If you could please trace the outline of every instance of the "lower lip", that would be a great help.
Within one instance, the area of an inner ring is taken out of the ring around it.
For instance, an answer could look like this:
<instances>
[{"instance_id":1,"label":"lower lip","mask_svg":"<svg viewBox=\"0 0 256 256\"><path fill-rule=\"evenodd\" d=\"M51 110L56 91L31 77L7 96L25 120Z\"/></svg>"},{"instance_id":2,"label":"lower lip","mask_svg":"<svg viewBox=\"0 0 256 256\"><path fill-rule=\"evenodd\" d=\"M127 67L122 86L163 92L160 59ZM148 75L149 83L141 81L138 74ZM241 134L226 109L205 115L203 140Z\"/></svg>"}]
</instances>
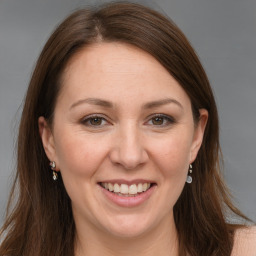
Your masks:
<instances>
[{"instance_id":1,"label":"lower lip","mask_svg":"<svg viewBox=\"0 0 256 256\"><path fill-rule=\"evenodd\" d=\"M135 196L127 197L121 196L117 194L111 192L107 190L99 185L104 195L112 202L119 206L124 207L133 207L138 206L142 204L150 198L156 187L156 185L154 185L151 187L146 191Z\"/></svg>"}]
</instances>

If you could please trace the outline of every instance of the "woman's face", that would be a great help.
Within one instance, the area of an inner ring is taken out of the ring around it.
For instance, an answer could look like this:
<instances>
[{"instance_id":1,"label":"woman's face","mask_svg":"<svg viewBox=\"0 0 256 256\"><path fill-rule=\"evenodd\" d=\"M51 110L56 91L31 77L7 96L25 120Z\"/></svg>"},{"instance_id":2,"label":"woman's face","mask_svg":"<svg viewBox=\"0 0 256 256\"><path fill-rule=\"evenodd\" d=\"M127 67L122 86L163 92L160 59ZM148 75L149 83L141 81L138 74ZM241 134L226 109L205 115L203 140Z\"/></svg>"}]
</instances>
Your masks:
<instances>
[{"instance_id":1,"label":"woman's face","mask_svg":"<svg viewBox=\"0 0 256 256\"><path fill-rule=\"evenodd\" d=\"M150 55L132 46L119 43L99 43L83 49L71 59L64 73L62 81L63 85L57 101L52 129L50 130L42 116L39 120L40 131L46 153L49 159L56 162L57 169L60 170L66 190L71 199L74 218L77 226L117 236L127 237L142 235L159 226L168 226L173 220L173 208L185 184L189 165L195 158L201 144L204 129L207 118L207 112L202 109L199 123L195 125L192 114L190 99L182 88L166 70L163 66Z\"/></svg>"}]
</instances>

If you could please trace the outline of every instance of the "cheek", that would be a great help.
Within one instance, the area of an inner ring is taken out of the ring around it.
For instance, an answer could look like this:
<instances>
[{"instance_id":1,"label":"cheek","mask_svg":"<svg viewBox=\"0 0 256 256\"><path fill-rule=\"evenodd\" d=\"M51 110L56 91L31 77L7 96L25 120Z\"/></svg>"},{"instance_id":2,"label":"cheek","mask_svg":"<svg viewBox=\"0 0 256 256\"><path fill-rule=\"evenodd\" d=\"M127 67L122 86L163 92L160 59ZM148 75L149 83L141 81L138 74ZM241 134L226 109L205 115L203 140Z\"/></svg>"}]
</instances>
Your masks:
<instances>
[{"instance_id":1,"label":"cheek","mask_svg":"<svg viewBox=\"0 0 256 256\"><path fill-rule=\"evenodd\" d=\"M56 145L56 152L59 164L61 174L65 188L72 202L73 207L82 211L81 214L88 213L88 209L84 206L90 204L90 199L95 198L91 188L91 184L93 184L96 176L97 171L103 160L106 154L106 147L104 147L104 143L99 144L100 141L96 141L88 136L85 136L81 133L76 133L69 133L68 132L69 136L64 136L64 133L60 134L58 137Z\"/></svg>"},{"instance_id":2,"label":"cheek","mask_svg":"<svg viewBox=\"0 0 256 256\"><path fill-rule=\"evenodd\" d=\"M191 141L189 137L183 134L183 136L171 136L162 140L162 143L155 144L154 148L152 148L151 152L152 158L155 163L163 174L165 178L172 178L172 180L176 178L181 178L185 177L188 169L189 164L190 154Z\"/></svg>"},{"instance_id":3,"label":"cheek","mask_svg":"<svg viewBox=\"0 0 256 256\"><path fill-rule=\"evenodd\" d=\"M56 143L56 152L61 172L64 175L87 176L92 176L97 169L100 164L106 153L106 149L102 142L99 147L99 140L96 141L87 136L83 136L82 134L77 134L69 135L73 133L69 133L68 132L69 136L62 136L57 139L58 143Z\"/></svg>"}]
</instances>

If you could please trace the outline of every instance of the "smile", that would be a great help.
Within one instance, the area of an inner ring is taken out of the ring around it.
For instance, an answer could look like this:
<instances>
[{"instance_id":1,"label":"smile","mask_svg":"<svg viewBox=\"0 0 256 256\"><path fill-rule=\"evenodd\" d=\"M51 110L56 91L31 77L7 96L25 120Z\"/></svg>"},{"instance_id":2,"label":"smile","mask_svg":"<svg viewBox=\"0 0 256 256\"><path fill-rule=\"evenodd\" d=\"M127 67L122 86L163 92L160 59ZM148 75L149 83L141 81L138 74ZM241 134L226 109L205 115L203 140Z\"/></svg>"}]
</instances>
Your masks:
<instances>
[{"instance_id":1,"label":"smile","mask_svg":"<svg viewBox=\"0 0 256 256\"><path fill-rule=\"evenodd\" d=\"M153 184L154 183L143 183L135 184L127 185L129 184L124 184L110 183L104 182L99 184L107 190L120 196L124 196L128 197L135 196L147 191Z\"/></svg>"},{"instance_id":2,"label":"smile","mask_svg":"<svg viewBox=\"0 0 256 256\"><path fill-rule=\"evenodd\" d=\"M134 207L142 205L152 197L153 197L154 192L157 188L157 184L153 181L139 179L137 180L132 180L128 181L128 180L119 179L119 180L107 180L99 182L98 185L101 189L102 195L110 202L121 207Z\"/></svg>"}]
</instances>

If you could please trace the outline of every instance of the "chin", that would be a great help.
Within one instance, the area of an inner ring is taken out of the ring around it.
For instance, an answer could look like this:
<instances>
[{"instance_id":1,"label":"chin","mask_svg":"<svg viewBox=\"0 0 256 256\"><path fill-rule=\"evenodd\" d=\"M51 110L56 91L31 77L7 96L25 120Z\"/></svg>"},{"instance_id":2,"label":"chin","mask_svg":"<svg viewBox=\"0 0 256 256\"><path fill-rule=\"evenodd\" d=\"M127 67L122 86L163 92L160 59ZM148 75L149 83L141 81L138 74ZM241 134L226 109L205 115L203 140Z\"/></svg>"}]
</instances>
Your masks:
<instances>
[{"instance_id":1,"label":"chin","mask_svg":"<svg viewBox=\"0 0 256 256\"><path fill-rule=\"evenodd\" d=\"M140 237L148 233L153 229L154 225L153 223L150 223L150 221L145 219L137 218L131 218L122 216L113 220L113 223L108 223L110 224L107 228L106 226L106 231L111 235L117 238L126 239L131 239Z\"/></svg>"}]
</instances>

